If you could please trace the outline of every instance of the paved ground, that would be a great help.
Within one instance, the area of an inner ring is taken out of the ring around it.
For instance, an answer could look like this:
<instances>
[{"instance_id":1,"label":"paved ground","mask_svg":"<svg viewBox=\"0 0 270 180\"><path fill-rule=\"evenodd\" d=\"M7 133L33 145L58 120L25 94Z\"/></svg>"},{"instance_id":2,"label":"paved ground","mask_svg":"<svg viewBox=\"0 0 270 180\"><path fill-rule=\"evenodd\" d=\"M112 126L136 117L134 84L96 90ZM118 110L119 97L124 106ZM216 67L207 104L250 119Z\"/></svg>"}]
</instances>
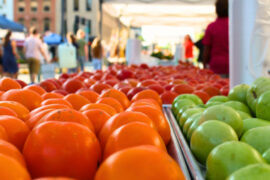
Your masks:
<instances>
[{"instance_id":1,"label":"paved ground","mask_svg":"<svg viewBox=\"0 0 270 180\"><path fill-rule=\"evenodd\" d=\"M19 74L18 79L19 79L27 83L30 83L30 78L28 74Z\"/></svg>"},{"instance_id":2,"label":"paved ground","mask_svg":"<svg viewBox=\"0 0 270 180\"><path fill-rule=\"evenodd\" d=\"M30 78L29 74L19 74L18 79L22 80L28 84L30 83ZM59 74L55 74L55 78L58 78L59 76ZM41 82L43 80L42 76L41 78Z\"/></svg>"},{"instance_id":3,"label":"paved ground","mask_svg":"<svg viewBox=\"0 0 270 180\"><path fill-rule=\"evenodd\" d=\"M27 83L30 83L30 75L29 77L27 66L23 66L21 67L20 68L20 72L18 78L18 79L22 80ZM85 69L87 71L92 71L94 70L92 66L86 66ZM58 78L60 74L60 73L57 72L59 70L57 69L56 68L56 72L54 75L55 78ZM43 78L41 74L41 81L45 79ZM65 68L63 71L66 72ZM53 72L52 73L53 75Z\"/></svg>"}]
</instances>

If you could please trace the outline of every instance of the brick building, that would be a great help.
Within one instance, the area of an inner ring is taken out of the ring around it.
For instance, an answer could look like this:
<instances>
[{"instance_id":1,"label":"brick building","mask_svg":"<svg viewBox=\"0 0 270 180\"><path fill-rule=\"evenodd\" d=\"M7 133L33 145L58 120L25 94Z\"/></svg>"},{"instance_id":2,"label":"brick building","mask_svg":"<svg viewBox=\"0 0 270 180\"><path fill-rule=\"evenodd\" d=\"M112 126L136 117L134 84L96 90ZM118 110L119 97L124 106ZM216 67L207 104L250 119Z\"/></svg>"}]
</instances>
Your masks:
<instances>
[{"instance_id":1,"label":"brick building","mask_svg":"<svg viewBox=\"0 0 270 180\"><path fill-rule=\"evenodd\" d=\"M56 17L55 19L56 13L56 5L55 5L57 0L14 0L14 21L15 21L22 24L28 29L33 26L35 26L39 31L39 32L43 33L47 31L55 32L56 30Z\"/></svg>"}]
</instances>

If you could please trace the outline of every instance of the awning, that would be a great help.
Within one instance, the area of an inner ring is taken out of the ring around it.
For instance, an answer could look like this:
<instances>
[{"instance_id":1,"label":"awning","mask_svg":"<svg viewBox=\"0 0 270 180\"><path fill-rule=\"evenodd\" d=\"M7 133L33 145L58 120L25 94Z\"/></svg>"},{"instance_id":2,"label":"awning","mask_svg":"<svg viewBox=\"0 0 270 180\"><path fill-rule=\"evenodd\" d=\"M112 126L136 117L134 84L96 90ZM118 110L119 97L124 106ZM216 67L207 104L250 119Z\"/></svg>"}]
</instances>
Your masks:
<instances>
[{"instance_id":1,"label":"awning","mask_svg":"<svg viewBox=\"0 0 270 180\"><path fill-rule=\"evenodd\" d=\"M3 29L8 29L13 31L22 32L25 30L24 26L22 25L7 19L3 16L0 16L0 28Z\"/></svg>"},{"instance_id":2,"label":"awning","mask_svg":"<svg viewBox=\"0 0 270 180\"><path fill-rule=\"evenodd\" d=\"M118 3L135 4L175 4L173 5L182 4L205 4L207 5L212 4L216 1L214 0L103 0L104 3Z\"/></svg>"},{"instance_id":3,"label":"awning","mask_svg":"<svg viewBox=\"0 0 270 180\"><path fill-rule=\"evenodd\" d=\"M215 0L104 0L103 10L110 14L111 16L119 18L122 23L128 26L140 27L146 25L154 25L177 26L205 26L215 19L215 9L214 4Z\"/></svg>"}]
</instances>

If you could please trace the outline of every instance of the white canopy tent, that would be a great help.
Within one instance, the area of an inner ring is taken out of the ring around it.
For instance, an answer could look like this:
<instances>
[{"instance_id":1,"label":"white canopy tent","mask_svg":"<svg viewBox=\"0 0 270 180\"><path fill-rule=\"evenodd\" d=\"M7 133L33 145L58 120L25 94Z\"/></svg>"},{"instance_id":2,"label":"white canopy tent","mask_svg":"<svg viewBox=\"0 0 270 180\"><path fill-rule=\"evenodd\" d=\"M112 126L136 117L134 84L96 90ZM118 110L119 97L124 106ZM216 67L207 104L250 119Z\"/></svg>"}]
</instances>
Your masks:
<instances>
[{"instance_id":1,"label":"white canopy tent","mask_svg":"<svg viewBox=\"0 0 270 180\"><path fill-rule=\"evenodd\" d=\"M146 25L155 25L178 26L199 26L206 25L215 18L214 0L127 0L123 1L119 0L104 0L103 10L110 14L111 16L120 18L120 21L127 26L140 27Z\"/></svg>"},{"instance_id":2,"label":"white canopy tent","mask_svg":"<svg viewBox=\"0 0 270 180\"><path fill-rule=\"evenodd\" d=\"M230 8L230 77L231 87L232 87L240 83L246 83L250 84L257 76L268 76L267 72L270 68L270 42L269 38L270 28L270 0L229 0ZM128 26L140 27L146 25L187 26L200 27L205 26L215 18L215 11L214 4L215 0L103 0L104 4L102 9L112 16L119 18L122 23Z\"/></svg>"},{"instance_id":3,"label":"white canopy tent","mask_svg":"<svg viewBox=\"0 0 270 180\"><path fill-rule=\"evenodd\" d=\"M103 0L102 10L111 16L119 20L118 26L120 22L129 28L130 27L134 28L141 27L141 34L144 40L143 44L151 49L154 44L164 47L171 47L172 54L176 48L175 46L182 43L185 35L190 34L193 40L198 40L196 36L202 33L209 23L213 21L216 17L215 8L214 4L215 0ZM135 37L133 32L131 30L131 37Z\"/></svg>"}]
</instances>

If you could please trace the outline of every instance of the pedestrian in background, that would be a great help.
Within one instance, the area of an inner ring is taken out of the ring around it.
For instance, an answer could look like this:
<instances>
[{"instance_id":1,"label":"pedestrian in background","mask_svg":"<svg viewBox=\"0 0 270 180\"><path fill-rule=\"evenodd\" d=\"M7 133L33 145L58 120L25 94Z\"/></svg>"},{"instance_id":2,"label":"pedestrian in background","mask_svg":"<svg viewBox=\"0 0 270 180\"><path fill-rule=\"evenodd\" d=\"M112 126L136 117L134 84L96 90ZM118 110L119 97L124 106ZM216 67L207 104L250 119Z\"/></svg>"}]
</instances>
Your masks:
<instances>
[{"instance_id":1,"label":"pedestrian in background","mask_svg":"<svg viewBox=\"0 0 270 180\"><path fill-rule=\"evenodd\" d=\"M17 78L18 74L18 65L16 60L16 56L18 59L19 57L17 53L16 47L16 43L15 41L11 41L12 31L9 30L5 36L4 40L3 49L3 65L4 75L8 77L15 78Z\"/></svg>"},{"instance_id":2,"label":"pedestrian in background","mask_svg":"<svg viewBox=\"0 0 270 180\"><path fill-rule=\"evenodd\" d=\"M1 44L0 51L0 78L3 77L3 48L2 50L3 46Z\"/></svg>"},{"instance_id":3,"label":"pedestrian in background","mask_svg":"<svg viewBox=\"0 0 270 180\"><path fill-rule=\"evenodd\" d=\"M78 53L78 64L80 68L81 71L84 71L84 64L87 60L88 62L88 56L89 58L88 53L89 55L88 46L88 45L85 39L85 34L83 30L79 29L77 32L77 37Z\"/></svg>"},{"instance_id":4,"label":"pedestrian in background","mask_svg":"<svg viewBox=\"0 0 270 180\"><path fill-rule=\"evenodd\" d=\"M193 47L194 45L192 40L190 36L191 35L186 35L185 38L184 42L185 54L185 58L186 62L192 63L193 59L194 55L193 57Z\"/></svg>"},{"instance_id":5,"label":"pedestrian in background","mask_svg":"<svg viewBox=\"0 0 270 180\"><path fill-rule=\"evenodd\" d=\"M44 74L46 71L47 73L50 72L52 72L48 70L48 67L52 67L52 64L47 64L47 63L44 57L40 54L41 64L41 69L38 75L38 80L40 83L41 79L41 73L43 77L43 80L45 75ZM42 45L42 50L43 48L44 52L49 59L50 61L52 58L52 57L49 50L49 45L48 47L47 43L44 42L44 35L39 35L39 37L41 41ZM54 77L53 73L52 75L51 73L50 75Z\"/></svg>"},{"instance_id":6,"label":"pedestrian in background","mask_svg":"<svg viewBox=\"0 0 270 180\"><path fill-rule=\"evenodd\" d=\"M30 31L30 36L25 40L24 49L25 56L27 60L29 67L30 77L31 83L35 83L37 75L39 74L40 70L41 61L42 61L41 55L44 57L45 61L49 62L49 59L46 54L43 48L43 46L41 40L40 40L38 32L36 28L31 28Z\"/></svg>"},{"instance_id":7,"label":"pedestrian in background","mask_svg":"<svg viewBox=\"0 0 270 180\"><path fill-rule=\"evenodd\" d=\"M74 47L76 50L76 54L77 64L79 64L78 55L78 51L79 47L77 43L76 37L75 35L71 33L67 33L66 37L67 39L67 43L73 46L74 46ZM76 68L75 66L75 68L69 68L68 71L70 73L75 73L79 71L77 66Z\"/></svg>"},{"instance_id":8,"label":"pedestrian in background","mask_svg":"<svg viewBox=\"0 0 270 180\"><path fill-rule=\"evenodd\" d=\"M59 67L62 68L67 68L69 73L75 73L77 69L78 65L78 62L76 53L76 49L74 45L72 43L72 33L67 33L66 37L67 41L68 42L63 43L58 46L58 51L59 63Z\"/></svg>"},{"instance_id":9,"label":"pedestrian in background","mask_svg":"<svg viewBox=\"0 0 270 180\"><path fill-rule=\"evenodd\" d=\"M46 57L48 57L50 61L52 58L51 53L50 53L48 44L44 42L44 37L45 36L41 35L39 36L42 44L42 50L43 48L45 55L46 53ZM40 55L41 61L41 63L44 64L46 63L46 61L44 57L43 58L42 54L40 54L41 56Z\"/></svg>"},{"instance_id":10,"label":"pedestrian in background","mask_svg":"<svg viewBox=\"0 0 270 180\"><path fill-rule=\"evenodd\" d=\"M203 41L204 46L203 61L205 69L209 64L209 67L214 73L219 74L224 77L228 77L229 71L229 30L228 7L228 0L217 0L215 6L216 4L216 12L218 17L217 18L214 22L209 25L208 25Z\"/></svg>"},{"instance_id":11,"label":"pedestrian in background","mask_svg":"<svg viewBox=\"0 0 270 180\"><path fill-rule=\"evenodd\" d=\"M92 53L91 53L93 58L92 61L93 66L95 70L101 70L102 68L102 64L103 52L103 48L101 42L102 41L98 38L95 38L93 42L91 48L92 46Z\"/></svg>"},{"instance_id":12,"label":"pedestrian in background","mask_svg":"<svg viewBox=\"0 0 270 180\"><path fill-rule=\"evenodd\" d=\"M204 46L202 42L203 41L203 37L201 38L196 42L193 44L198 48L199 52L198 59L197 60L199 65L201 65L203 62L203 54Z\"/></svg>"}]
</instances>

